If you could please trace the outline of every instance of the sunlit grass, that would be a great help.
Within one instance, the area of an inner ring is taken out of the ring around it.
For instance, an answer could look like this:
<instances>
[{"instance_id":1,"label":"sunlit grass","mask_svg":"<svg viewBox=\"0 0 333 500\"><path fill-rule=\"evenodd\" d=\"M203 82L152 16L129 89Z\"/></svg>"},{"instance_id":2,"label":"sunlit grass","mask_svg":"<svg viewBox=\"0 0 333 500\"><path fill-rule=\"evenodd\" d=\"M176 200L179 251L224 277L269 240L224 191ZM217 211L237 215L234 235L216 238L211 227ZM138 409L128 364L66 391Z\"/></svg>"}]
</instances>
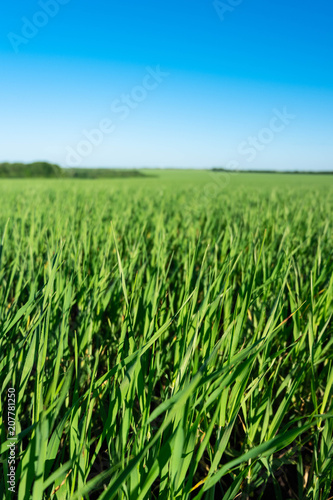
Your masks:
<instances>
[{"instance_id":1,"label":"sunlit grass","mask_svg":"<svg viewBox=\"0 0 333 500\"><path fill-rule=\"evenodd\" d=\"M4 234L0 270L1 461L3 466L0 495L7 499L7 388L16 389L17 464L16 481L19 499L115 498L130 499L290 498L327 500L332 494L333 466L333 334L332 186L330 178L309 180L285 176L237 176L211 197L205 189L204 174L181 174L181 186L172 172L169 178L143 180L103 181L5 181L0 187L1 201L0 232Z\"/></svg>"}]
</instances>

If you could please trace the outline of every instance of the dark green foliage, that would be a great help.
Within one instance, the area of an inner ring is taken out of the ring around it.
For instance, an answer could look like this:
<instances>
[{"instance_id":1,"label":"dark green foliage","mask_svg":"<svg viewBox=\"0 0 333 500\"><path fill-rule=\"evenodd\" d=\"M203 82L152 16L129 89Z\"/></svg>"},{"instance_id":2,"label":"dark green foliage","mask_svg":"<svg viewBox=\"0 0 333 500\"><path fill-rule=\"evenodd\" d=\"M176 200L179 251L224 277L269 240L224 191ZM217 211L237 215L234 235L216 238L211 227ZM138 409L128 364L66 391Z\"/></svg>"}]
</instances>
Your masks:
<instances>
[{"instance_id":1,"label":"dark green foliage","mask_svg":"<svg viewBox=\"0 0 333 500\"><path fill-rule=\"evenodd\" d=\"M57 165L46 162L35 162L30 164L16 163L0 163L0 177L5 178L29 178L33 177L38 178L42 177L47 178L58 178L62 176L62 169Z\"/></svg>"},{"instance_id":2,"label":"dark green foliage","mask_svg":"<svg viewBox=\"0 0 333 500\"><path fill-rule=\"evenodd\" d=\"M16 163L0 163L0 178L77 178L88 179L111 178L145 177L139 170L132 169L78 168L62 168L57 165L46 162L35 162L30 164Z\"/></svg>"},{"instance_id":3,"label":"dark green foliage","mask_svg":"<svg viewBox=\"0 0 333 500\"><path fill-rule=\"evenodd\" d=\"M63 169L63 177L74 178L90 179L107 178L114 178L141 177L145 176L139 170L131 169L109 169L95 168L91 169L85 168L70 168L68 169Z\"/></svg>"}]
</instances>

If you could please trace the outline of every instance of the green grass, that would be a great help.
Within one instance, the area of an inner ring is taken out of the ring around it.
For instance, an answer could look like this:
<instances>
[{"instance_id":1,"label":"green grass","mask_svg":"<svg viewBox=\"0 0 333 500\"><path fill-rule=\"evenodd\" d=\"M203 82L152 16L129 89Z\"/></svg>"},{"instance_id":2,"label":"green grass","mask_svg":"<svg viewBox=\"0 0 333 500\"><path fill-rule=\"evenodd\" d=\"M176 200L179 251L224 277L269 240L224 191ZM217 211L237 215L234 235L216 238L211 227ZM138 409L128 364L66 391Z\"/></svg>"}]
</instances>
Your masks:
<instances>
[{"instance_id":1,"label":"green grass","mask_svg":"<svg viewBox=\"0 0 333 500\"><path fill-rule=\"evenodd\" d=\"M2 180L0 186L0 232L4 235L0 263L1 470L0 498L8 498L7 391L10 386L16 389L16 482L18 499L180 499L289 498L326 500L333 495L333 339L332 335L333 289L332 231L333 183L330 176L234 174L164 171L155 171L156 177L117 180Z\"/></svg>"}]
</instances>

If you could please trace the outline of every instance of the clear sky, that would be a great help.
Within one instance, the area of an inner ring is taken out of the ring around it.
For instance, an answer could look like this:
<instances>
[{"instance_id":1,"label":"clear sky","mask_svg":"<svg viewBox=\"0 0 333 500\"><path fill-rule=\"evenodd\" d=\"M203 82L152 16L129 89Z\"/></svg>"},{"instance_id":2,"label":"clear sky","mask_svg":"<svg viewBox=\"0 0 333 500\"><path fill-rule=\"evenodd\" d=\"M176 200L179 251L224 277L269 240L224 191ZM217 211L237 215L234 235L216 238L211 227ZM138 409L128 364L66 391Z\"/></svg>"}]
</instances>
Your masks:
<instances>
[{"instance_id":1,"label":"clear sky","mask_svg":"<svg viewBox=\"0 0 333 500\"><path fill-rule=\"evenodd\" d=\"M0 161L24 161L47 160L65 166L162 166L197 167L228 166L232 168L333 170L333 3L328 0L281 0L277 1L259 0L167 0L108 0L12 0L2 2L0 9L0 54L1 58L0 93Z\"/></svg>"}]
</instances>

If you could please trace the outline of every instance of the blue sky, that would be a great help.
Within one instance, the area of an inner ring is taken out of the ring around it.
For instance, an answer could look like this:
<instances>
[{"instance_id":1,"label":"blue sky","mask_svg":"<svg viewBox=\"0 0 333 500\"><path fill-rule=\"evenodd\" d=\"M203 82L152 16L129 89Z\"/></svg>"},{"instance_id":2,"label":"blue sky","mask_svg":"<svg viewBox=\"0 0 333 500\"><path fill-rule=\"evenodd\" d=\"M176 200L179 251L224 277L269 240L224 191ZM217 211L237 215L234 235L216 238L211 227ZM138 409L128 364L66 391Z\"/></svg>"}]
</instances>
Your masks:
<instances>
[{"instance_id":1,"label":"blue sky","mask_svg":"<svg viewBox=\"0 0 333 500\"><path fill-rule=\"evenodd\" d=\"M23 161L46 160L66 166L149 166L198 167L227 166L231 168L333 170L333 63L333 4L327 0L309 1L222 0L218 2L201 0L135 1L42 0L38 1L11 0L3 2L0 8L0 52L2 67L0 84L1 134L0 161Z\"/></svg>"}]
</instances>

